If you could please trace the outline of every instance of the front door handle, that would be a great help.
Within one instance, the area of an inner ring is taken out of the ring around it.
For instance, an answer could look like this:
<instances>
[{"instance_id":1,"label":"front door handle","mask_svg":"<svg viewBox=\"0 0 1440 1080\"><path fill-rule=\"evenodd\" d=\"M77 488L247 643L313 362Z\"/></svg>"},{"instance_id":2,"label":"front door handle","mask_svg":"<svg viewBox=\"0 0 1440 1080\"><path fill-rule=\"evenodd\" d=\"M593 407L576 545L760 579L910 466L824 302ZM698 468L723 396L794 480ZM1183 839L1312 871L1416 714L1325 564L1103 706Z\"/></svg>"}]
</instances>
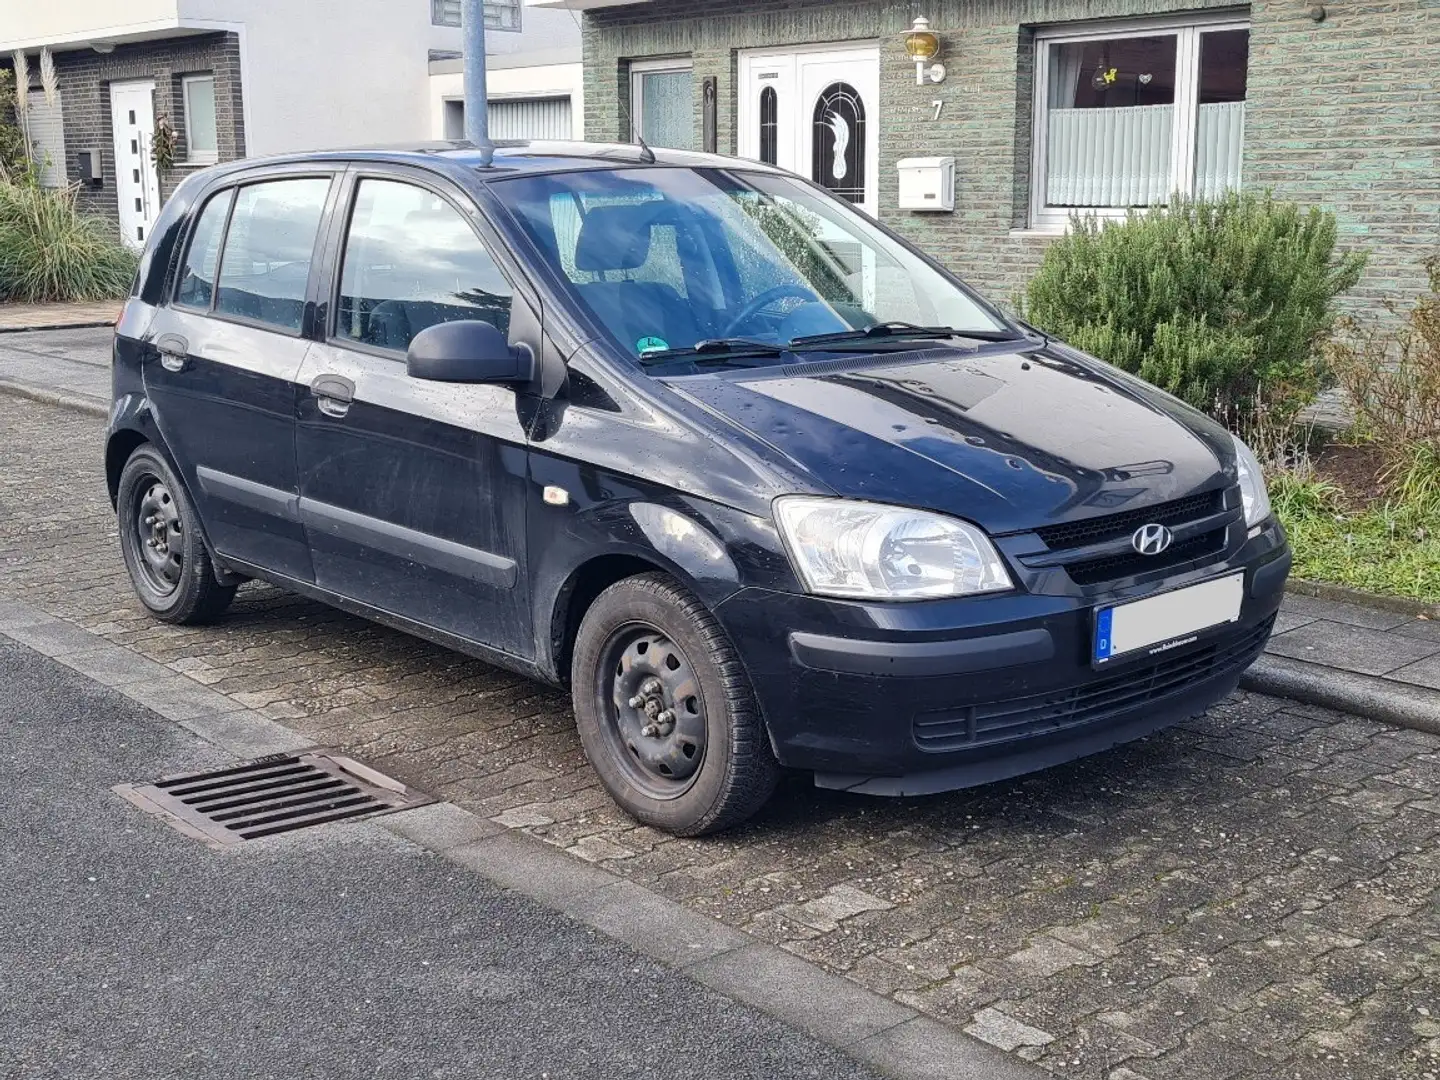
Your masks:
<instances>
[{"instance_id":1,"label":"front door handle","mask_svg":"<svg viewBox=\"0 0 1440 1080\"><path fill-rule=\"evenodd\" d=\"M161 365L167 370L173 372L181 372L188 367L189 346L187 341L182 335L167 333L160 336L155 343L159 352Z\"/></svg>"},{"instance_id":2,"label":"front door handle","mask_svg":"<svg viewBox=\"0 0 1440 1080\"><path fill-rule=\"evenodd\" d=\"M322 374L314 379L310 385L317 407L322 414L335 418L341 418L345 416L354 398L355 385L352 381L341 376L330 374Z\"/></svg>"}]
</instances>

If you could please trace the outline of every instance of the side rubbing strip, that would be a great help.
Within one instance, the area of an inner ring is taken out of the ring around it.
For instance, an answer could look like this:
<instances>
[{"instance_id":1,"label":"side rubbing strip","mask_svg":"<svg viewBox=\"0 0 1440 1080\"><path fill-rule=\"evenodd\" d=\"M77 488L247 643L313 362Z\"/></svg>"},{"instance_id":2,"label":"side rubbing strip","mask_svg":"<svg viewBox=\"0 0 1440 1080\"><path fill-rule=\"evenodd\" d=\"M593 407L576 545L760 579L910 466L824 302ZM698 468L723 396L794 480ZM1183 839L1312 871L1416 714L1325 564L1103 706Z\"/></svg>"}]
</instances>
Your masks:
<instances>
[{"instance_id":1,"label":"side rubbing strip","mask_svg":"<svg viewBox=\"0 0 1440 1080\"><path fill-rule=\"evenodd\" d=\"M302 497L299 501L299 518L307 527L454 575L497 588L513 588L517 578L517 563L512 559L311 499Z\"/></svg>"},{"instance_id":2,"label":"side rubbing strip","mask_svg":"<svg viewBox=\"0 0 1440 1080\"><path fill-rule=\"evenodd\" d=\"M292 493L201 466L196 470L201 489L209 496L290 521L299 522L298 496Z\"/></svg>"}]
</instances>

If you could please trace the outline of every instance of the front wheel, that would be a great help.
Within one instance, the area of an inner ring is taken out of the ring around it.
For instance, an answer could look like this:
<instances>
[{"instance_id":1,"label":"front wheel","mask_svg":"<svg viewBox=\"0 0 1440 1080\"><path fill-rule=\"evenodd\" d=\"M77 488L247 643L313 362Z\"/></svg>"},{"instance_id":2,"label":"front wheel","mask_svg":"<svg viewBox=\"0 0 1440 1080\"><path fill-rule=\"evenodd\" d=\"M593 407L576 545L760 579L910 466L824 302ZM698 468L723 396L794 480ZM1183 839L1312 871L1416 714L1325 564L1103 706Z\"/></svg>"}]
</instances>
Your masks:
<instances>
[{"instance_id":1,"label":"front wheel","mask_svg":"<svg viewBox=\"0 0 1440 1080\"><path fill-rule=\"evenodd\" d=\"M572 692L579 733L587 755L610 796L638 821L677 835L695 836L728 828L752 816L771 796L780 775L750 684L737 653L717 621L697 599L664 574L647 574L617 582L602 593L589 608L579 628L572 664Z\"/></svg>"},{"instance_id":2,"label":"front wheel","mask_svg":"<svg viewBox=\"0 0 1440 1080\"><path fill-rule=\"evenodd\" d=\"M153 616L168 623L195 624L211 621L223 612L235 595L236 586L219 584L201 533L198 517L186 493L163 456L148 444L134 451L121 473L117 493L117 517L122 553L137 596Z\"/></svg>"}]
</instances>

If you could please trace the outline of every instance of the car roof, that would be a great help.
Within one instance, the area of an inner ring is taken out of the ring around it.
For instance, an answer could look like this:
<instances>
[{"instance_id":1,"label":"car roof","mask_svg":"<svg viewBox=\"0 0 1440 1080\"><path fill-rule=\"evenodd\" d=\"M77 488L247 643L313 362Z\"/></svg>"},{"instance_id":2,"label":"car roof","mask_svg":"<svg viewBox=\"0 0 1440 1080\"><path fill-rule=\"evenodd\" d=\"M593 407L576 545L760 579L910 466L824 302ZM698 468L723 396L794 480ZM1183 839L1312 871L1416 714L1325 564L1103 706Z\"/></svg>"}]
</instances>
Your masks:
<instances>
[{"instance_id":1,"label":"car roof","mask_svg":"<svg viewBox=\"0 0 1440 1080\"><path fill-rule=\"evenodd\" d=\"M593 169L664 167L733 167L737 165L773 172L781 171L761 162L720 155L663 148L646 149L635 144L570 141L496 140L491 166L485 168L482 150L467 141L438 141L385 146L342 148L242 159L217 169L226 173L276 165L328 162L361 162L394 163L472 171L476 180L491 181L522 175Z\"/></svg>"}]
</instances>

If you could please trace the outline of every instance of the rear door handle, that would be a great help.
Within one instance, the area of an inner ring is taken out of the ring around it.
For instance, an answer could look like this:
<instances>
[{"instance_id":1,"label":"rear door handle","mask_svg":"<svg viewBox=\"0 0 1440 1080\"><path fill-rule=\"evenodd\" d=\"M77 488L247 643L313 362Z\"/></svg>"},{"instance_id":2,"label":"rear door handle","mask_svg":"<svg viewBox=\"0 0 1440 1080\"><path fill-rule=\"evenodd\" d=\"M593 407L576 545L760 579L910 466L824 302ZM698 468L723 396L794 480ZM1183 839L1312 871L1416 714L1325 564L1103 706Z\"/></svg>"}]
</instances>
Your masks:
<instances>
[{"instance_id":1,"label":"rear door handle","mask_svg":"<svg viewBox=\"0 0 1440 1080\"><path fill-rule=\"evenodd\" d=\"M161 365L167 370L173 372L181 372L189 366L188 361L189 351L188 342L182 335L168 333L160 336L155 343L159 352Z\"/></svg>"},{"instance_id":2,"label":"rear door handle","mask_svg":"<svg viewBox=\"0 0 1440 1080\"><path fill-rule=\"evenodd\" d=\"M316 400L317 407L322 414L335 418L344 417L354 399L355 386L352 381L341 376L330 374L322 374L314 379L310 385L311 392Z\"/></svg>"}]
</instances>

